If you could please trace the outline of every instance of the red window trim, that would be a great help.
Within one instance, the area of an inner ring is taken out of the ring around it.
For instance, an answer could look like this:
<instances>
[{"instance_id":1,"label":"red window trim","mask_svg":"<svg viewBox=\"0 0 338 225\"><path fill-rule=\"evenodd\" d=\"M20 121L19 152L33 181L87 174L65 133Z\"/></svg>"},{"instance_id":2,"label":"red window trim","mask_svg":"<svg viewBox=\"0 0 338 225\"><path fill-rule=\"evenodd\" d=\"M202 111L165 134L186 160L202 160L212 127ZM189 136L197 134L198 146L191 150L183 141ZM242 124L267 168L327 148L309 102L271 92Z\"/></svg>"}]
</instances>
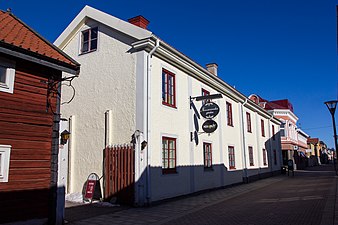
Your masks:
<instances>
[{"instance_id":1,"label":"red window trim","mask_svg":"<svg viewBox=\"0 0 338 225\"><path fill-rule=\"evenodd\" d=\"M209 169L213 167L212 164L212 144L210 143L203 142L203 146L204 162L204 167L205 169ZM207 166L206 151L204 150L206 150L205 146L209 146L210 148L210 166Z\"/></svg>"},{"instance_id":2,"label":"red window trim","mask_svg":"<svg viewBox=\"0 0 338 225\"><path fill-rule=\"evenodd\" d=\"M254 166L253 150L253 147L251 146L248 147L249 155L249 162L250 166Z\"/></svg>"},{"instance_id":3,"label":"red window trim","mask_svg":"<svg viewBox=\"0 0 338 225\"><path fill-rule=\"evenodd\" d=\"M202 96L206 96L210 95L210 92L203 88L202 89ZM203 100L202 103L203 106L206 102L210 102L210 100Z\"/></svg>"},{"instance_id":4,"label":"red window trim","mask_svg":"<svg viewBox=\"0 0 338 225\"><path fill-rule=\"evenodd\" d=\"M249 112L246 112L247 122L247 132L252 133L251 120L251 116Z\"/></svg>"},{"instance_id":5,"label":"red window trim","mask_svg":"<svg viewBox=\"0 0 338 225\"><path fill-rule=\"evenodd\" d=\"M266 166L267 164L267 160L266 149L262 149L263 153L263 165Z\"/></svg>"},{"instance_id":6,"label":"red window trim","mask_svg":"<svg viewBox=\"0 0 338 225\"><path fill-rule=\"evenodd\" d=\"M232 104L228 102L226 102L226 106L227 118L227 124L228 126L232 126L233 128L233 124L232 111Z\"/></svg>"},{"instance_id":7,"label":"red window trim","mask_svg":"<svg viewBox=\"0 0 338 225\"><path fill-rule=\"evenodd\" d=\"M169 141L174 141L175 158L175 167L173 168L163 168L163 164L162 167L162 174L172 174L177 173L177 160L176 162L177 158L177 144L176 140L178 139L170 137L162 136L162 143L163 145L163 141L167 140L169 144ZM169 155L170 155L168 151L168 159L165 160L168 160L168 166L170 161L169 159ZM162 156L162 161L163 159L163 154ZM163 152L163 147L162 150Z\"/></svg>"},{"instance_id":8,"label":"red window trim","mask_svg":"<svg viewBox=\"0 0 338 225\"><path fill-rule=\"evenodd\" d=\"M228 146L228 152L229 164L229 169L236 169L235 159L235 150L234 146ZM232 153L233 157L233 163L235 166L232 166L230 165L232 160L230 160L230 150L229 149L232 148L233 150L233 155Z\"/></svg>"},{"instance_id":9,"label":"red window trim","mask_svg":"<svg viewBox=\"0 0 338 225\"><path fill-rule=\"evenodd\" d=\"M168 104L170 103L166 102L162 99L162 104L167 106L169 107L176 108L176 78L175 74L163 68L162 71L162 77L164 72L165 73L166 73L168 78L168 75L173 77L173 104ZM167 78L166 82L167 86L167 90L169 90L169 83ZM169 91L168 93L164 93L167 97L168 100L168 97ZM162 95L163 95L163 91L164 91L162 87Z\"/></svg>"},{"instance_id":10,"label":"red window trim","mask_svg":"<svg viewBox=\"0 0 338 225\"><path fill-rule=\"evenodd\" d=\"M264 121L265 120L261 119L261 129L262 137L265 137L265 130Z\"/></svg>"}]
</instances>

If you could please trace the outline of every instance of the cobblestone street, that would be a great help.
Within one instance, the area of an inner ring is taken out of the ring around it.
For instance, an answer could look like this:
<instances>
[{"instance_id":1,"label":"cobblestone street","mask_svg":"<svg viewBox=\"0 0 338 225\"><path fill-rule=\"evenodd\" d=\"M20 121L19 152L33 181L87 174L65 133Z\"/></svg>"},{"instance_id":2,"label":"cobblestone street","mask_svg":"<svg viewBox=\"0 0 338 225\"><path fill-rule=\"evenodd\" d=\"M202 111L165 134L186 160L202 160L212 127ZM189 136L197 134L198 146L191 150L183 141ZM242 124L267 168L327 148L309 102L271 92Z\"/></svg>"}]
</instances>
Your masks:
<instances>
[{"instance_id":1,"label":"cobblestone street","mask_svg":"<svg viewBox=\"0 0 338 225\"><path fill-rule=\"evenodd\" d=\"M312 167L307 170L296 171L294 176L282 175L249 183L212 191L194 196L189 196L159 204L155 206L143 208L126 208L114 207L110 209L104 208L106 214L83 219L79 219L75 221L71 219L71 208L66 209L66 215L69 219L69 224L173 224L177 225L184 224L229 224L257 225L262 224L277 225L298 224L329 225L338 224L336 201L337 189L337 178L333 171L332 165L321 165L323 166ZM86 212L87 216L90 216L90 212Z\"/></svg>"}]
</instances>

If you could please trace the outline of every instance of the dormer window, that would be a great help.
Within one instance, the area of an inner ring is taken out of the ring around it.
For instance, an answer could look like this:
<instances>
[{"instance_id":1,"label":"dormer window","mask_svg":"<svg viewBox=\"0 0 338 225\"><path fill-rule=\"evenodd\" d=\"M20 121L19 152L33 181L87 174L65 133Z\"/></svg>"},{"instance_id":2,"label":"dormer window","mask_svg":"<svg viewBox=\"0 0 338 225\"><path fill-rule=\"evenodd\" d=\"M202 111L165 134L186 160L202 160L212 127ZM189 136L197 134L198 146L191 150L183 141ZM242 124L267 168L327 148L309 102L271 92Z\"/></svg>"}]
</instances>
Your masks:
<instances>
[{"instance_id":1,"label":"dormer window","mask_svg":"<svg viewBox=\"0 0 338 225\"><path fill-rule=\"evenodd\" d=\"M81 48L81 54L87 53L90 52L95 51L97 50L98 36L98 27L94 27L96 28L92 28L82 31Z\"/></svg>"}]
</instances>

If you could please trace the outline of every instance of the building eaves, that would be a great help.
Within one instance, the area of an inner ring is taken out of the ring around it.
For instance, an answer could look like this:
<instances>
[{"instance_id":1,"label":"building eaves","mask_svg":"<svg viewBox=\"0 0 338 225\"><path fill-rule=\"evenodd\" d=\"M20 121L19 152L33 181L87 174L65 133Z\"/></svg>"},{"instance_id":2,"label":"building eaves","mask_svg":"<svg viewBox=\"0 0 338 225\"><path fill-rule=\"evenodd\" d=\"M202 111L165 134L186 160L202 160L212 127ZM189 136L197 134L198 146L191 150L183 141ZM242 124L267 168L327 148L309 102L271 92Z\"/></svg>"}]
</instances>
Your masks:
<instances>
[{"instance_id":1,"label":"building eaves","mask_svg":"<svg viewBox=\"0 0 338 225\"><path fill-rule=\"evenodd\" d=\"M11 13L0 10L0 51L5 54L9 54L16 57L22 57L27 60L31 59L36 62L49 62L48 65L62 70L63 71L71 72L74 74L79 74L80 64L74 60L40 35L18 18Z\"/></svg>"},{"instance_id":2,"label":"building eaves","mask_svg":"<svg viewBox=\"0 0 338 225\"><path fill-rule=\"evenodd\" d=\"M72 31L77 30L79 24L83 23L88 18L96 21L118 31L124 34L136 39L136 40L140 40L151 37L152 33L148 30L139 27L101 11L86 5L61 34L53 43L63 49L68 42L72 35Z\"/></svg>"}]
</instances>

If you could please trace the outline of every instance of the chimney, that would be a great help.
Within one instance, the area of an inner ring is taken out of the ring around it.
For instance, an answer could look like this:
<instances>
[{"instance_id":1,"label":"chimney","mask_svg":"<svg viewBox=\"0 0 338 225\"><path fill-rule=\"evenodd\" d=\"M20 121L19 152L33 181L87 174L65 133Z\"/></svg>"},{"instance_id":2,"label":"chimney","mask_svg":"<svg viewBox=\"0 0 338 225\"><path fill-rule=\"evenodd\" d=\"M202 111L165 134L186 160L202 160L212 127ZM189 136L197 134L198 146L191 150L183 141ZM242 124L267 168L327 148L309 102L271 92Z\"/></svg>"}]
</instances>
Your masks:
<instances>
[{"instance_id":1,"label":"chimney","mask_svg":"<svg viewBox=\"0 0 338 225\"><path fill-rule=\"evenodd\" d=\"M208 71L216 76L217 76L217 71L218 65L215 63L208 63L210 64L206 64L206 68Z\"/></svg>"},{"instance_id":2,"label":"chimney","mask_svg":"<svg viewBox=\"0 0 338 225\"><path fill-rule=\"evenodd\" d=\"M128 19L128 22L136 26L140 27L144 29L147 29L147 27L149 23L149 21L145 18L142 16L141 15Z\"/></svg>"}]
</instances>

